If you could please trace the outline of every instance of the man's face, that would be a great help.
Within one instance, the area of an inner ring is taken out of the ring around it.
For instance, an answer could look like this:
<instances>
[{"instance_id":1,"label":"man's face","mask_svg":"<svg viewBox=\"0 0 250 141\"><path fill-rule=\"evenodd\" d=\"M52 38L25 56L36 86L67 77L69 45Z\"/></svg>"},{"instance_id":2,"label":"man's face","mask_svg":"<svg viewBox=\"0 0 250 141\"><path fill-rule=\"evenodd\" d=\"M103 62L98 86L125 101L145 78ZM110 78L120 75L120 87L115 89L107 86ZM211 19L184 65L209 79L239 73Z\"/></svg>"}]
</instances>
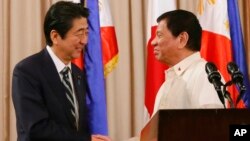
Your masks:
<instances>
[{"instance_id":1,"label":"man's face","mask_svg":"<svg viewBox=\"0 0 250 141\"><path fill-rule=\"evenodd\" d=\"M81 57L80 56L82 51L87 43L88 39L88 26L87 19L82 17L83 18L75 19L74 19L72 23L72 27L67 33L64 39L60 38L58 41L58 48L63 54L63 59L70 61L73 59Z\"/></svg>"},{"instance_id":2,"label":"man's face","mask_svg":"<svg viewBox=\"0 0 250 141\"><path fill-rule=\"evenodd\" d=\"M163 20L159 22L158 25L156 32L156 36L155 37L152 41L151 43L154 48L154 52L155 58L161 62L162 62L171 66L174 58L175 58L176 50L178 45L178 41L176 37L174 37L167 27L166 22L167 21Z\"/></svg>"}]
</instances>

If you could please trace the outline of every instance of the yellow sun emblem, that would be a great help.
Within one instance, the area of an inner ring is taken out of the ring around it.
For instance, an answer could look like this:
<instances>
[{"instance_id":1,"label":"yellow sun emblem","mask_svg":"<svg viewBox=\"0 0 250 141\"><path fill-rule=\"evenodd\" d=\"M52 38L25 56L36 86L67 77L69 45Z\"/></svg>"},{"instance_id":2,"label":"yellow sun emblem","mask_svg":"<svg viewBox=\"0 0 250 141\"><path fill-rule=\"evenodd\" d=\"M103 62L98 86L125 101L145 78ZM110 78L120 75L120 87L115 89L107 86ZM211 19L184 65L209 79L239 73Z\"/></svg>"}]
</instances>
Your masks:
<instances>
[{"instance_id":1,"label":"yellow sun emblem","mask_svg":"<svg viewBox=\"0 0 250 141\"><path fill-rule=\"evenodd\" d=\"M203 14L204 10L204 0L199 0L198 9L197 7L198 11L198 14L201 15ZM205 0L211 5L215 5L217 1L218 0Z\"/></svg>"},{"instance_id":2,"label":"yellow sun emblem","mask_svg":"<svg viewBox=\"0 0 250 141\"><path fill-rule=\"evenodd\" d=\"M229 31L230 25L228 20L227 19L224 23L224 25L227 31Z\"/></svg>"}]
</instances>

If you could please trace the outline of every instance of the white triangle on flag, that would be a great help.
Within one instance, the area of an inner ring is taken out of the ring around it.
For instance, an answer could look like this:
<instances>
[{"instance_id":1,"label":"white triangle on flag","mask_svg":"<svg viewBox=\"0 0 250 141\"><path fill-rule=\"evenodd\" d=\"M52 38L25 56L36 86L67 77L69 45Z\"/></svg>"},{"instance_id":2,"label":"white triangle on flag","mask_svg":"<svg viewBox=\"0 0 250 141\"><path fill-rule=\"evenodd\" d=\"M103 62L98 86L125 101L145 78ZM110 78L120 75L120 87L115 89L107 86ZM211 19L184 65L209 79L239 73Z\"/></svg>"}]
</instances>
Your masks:
<instances>
[{"instance_id":1,"label":"white triangle on flag","mask_svg":"<svg viewBox=\"0 0 250 141\"><path fill-rule=\"evenodd\" d=\"M113 26L111 14L109 4L109 0L99 0L99 9L100 21L100 25L101 27L106 26Z\"/></svg>"},{"instance_id":2,"label":"white triangle on flag","mask_svg":"<svg viewBox=\"0 0 250 141\"><path fill-rule=\"evenodd\" d=\"M229 22L227 8L227 0L219 0L211 2L207 1L200 1L198 9L199 9L198 14L197 16L199 20L203 30L209 31L215 33L225 36L229 39L230 39ZM217 23L215 24L210 24L212 23Z\"/></svg>"},{"instance_id":3,"label":"white triangle on flag","mask_svg":"<svg viewBox=\"0 0 250 141\"><path fill-rule=\"evenodd\" d=\"M157 21L156 21L159 16L164 13L168 11L171 11L176 9L176 0L149 0L148 3L148 14L147 19L148 17L147 22L147 39L149 39L151 35L151 30L150 30L152 26L156 26L157 25Z\"/></svg>"}]
</instances>

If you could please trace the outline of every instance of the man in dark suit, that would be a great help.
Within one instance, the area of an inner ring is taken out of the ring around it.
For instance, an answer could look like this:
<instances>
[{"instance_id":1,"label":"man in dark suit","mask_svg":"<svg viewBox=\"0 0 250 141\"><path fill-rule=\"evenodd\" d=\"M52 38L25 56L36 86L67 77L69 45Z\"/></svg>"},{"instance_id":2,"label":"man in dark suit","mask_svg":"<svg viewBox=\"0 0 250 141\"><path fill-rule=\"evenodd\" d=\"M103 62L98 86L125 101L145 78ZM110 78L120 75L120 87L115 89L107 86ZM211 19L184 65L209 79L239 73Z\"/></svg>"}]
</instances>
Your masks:
<instances>
[{"instance_id":1,"label":"man in dark suit","mask_svg":"<svg viewBox=\"0 0 250 141\"><path fill-rule=\"evenodd\" d=\"M18 141L87 141L110 140L108 137L100 135L90 135L87 116L88 114L85 97L85 93L87 86L85 73L72 63L71 60L80 56L83 49L87 43L88 37L88 29L87 18L89 14L87 9L81 5L70 2L57 2L50 8L46 15L44 23L44 30L47 46L42 51L27 58L18 63L15 68L13 73L12 90L13 101L16 113L17 125Z\"/></svg>"}]
</instances>

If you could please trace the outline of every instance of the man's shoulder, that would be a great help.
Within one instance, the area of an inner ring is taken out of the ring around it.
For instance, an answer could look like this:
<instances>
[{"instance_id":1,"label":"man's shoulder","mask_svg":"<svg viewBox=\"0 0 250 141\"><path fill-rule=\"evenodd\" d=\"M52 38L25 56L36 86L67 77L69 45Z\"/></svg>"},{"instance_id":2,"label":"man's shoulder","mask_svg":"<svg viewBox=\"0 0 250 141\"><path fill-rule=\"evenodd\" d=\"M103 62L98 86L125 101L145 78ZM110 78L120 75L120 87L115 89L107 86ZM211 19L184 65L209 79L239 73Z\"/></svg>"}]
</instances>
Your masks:
<instances>
[{"instance_id":1,"label":"man's shoulder","mask_svg":"<svg viewBox=\"0 0 250 141\"><path fill-rule=\"evenodd\" d=\"M196 82L194 81L198 81L202 79L202 80L207 77L207 75L205 69L206 61L204 59L200 59L198 60L194 63L184 72L184 76L185 80L190 82L191 81Z\"/></svg>"},{"instance_id":2,"label":"man's shoulder","mask_svg":"<svg viewBox=\"0 0 250 141\"><path fill-rule=\"evenodd\" d=\"M44 53L45 55L45 51L43 48L43 50L39 52L29 56L25 58L16 64L15 69L18 68L30 68L32 69L38 66L43 62L42 60Z\"/></svg>"},{"instance_id":3,"label":"man's shoulder","mask_svg":"<svg viewBox=\"0 0 250 141\"><path fill-rule=\"evenodd\" d=\"M205 71L205 66L207 62L207 61L201 58L192 63L188 69L192 71L192 72L197 71L197 74L199 72L200 73L204 73Z\"/></svg>"}]
</instances>

